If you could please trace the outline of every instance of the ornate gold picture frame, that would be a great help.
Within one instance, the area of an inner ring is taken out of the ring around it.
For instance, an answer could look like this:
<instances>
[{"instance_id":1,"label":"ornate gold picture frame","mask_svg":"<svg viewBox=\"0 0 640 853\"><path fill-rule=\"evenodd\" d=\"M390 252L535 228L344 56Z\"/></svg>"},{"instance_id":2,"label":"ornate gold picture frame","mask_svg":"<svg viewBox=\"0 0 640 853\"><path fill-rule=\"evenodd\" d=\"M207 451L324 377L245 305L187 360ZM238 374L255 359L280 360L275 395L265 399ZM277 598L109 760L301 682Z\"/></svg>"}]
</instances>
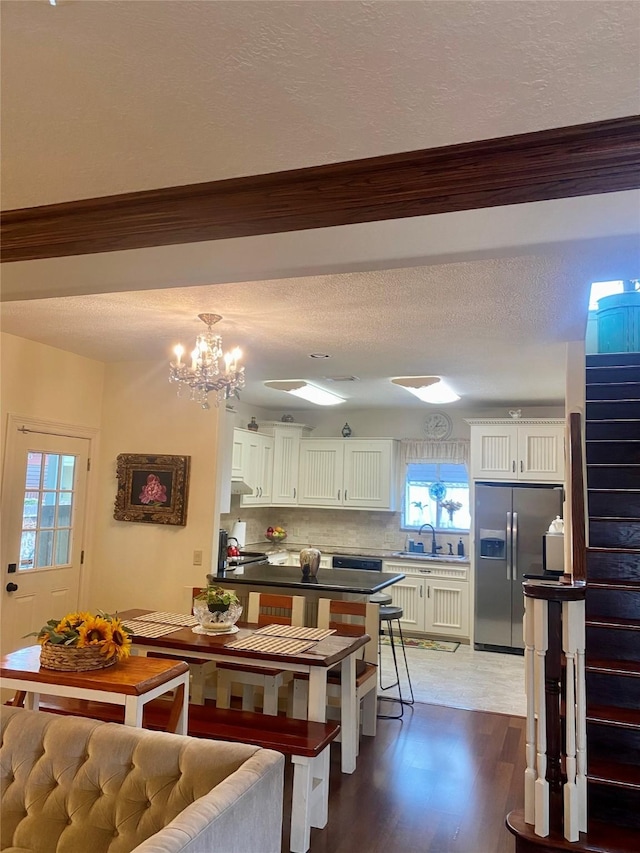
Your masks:
<instances>
[{"instance_id":1,"label":"ornate gold picture frame","mask_svg":"<svg viewBox=\"0 0 640 853\"><path fill-rule=\"evenodd\" d=\"M190 464L191 456L119 454L117 458L117 470L118 488L115 502L114 519L122 521L186 526Z\"/></svg>"}]
</instances>

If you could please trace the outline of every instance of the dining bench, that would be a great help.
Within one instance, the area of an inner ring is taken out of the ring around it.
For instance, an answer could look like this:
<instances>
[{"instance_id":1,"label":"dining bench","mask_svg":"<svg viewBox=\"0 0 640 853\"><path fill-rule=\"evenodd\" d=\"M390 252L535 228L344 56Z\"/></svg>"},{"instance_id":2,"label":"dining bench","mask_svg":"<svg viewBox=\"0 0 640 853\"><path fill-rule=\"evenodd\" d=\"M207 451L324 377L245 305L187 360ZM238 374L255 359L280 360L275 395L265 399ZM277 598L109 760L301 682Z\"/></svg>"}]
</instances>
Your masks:
<instances>
[{"instance_id":1,"label":"dining bench","mask_svg":"<svg viewBox=\"0 0 640 853\"><path fill-rule=\"evenodd\" d=\"M290 757L294 768L291 810L290 853L305 853L310 849L310 827L324 828L328 820L330 745L340 732L340 725L336 722L319 722L231 709L221 709L211 705L190 704L188 712L188 735L195 737L249 744L278 751ZM42 695L40 699L40 710L58 714L88 717L108 722L123 722L122 710L111 704L64 697ZM171 710L171 701L157 699L147 704L144 709L143 727L156 730L165 729Z\"/></svg>"}]
</instances>

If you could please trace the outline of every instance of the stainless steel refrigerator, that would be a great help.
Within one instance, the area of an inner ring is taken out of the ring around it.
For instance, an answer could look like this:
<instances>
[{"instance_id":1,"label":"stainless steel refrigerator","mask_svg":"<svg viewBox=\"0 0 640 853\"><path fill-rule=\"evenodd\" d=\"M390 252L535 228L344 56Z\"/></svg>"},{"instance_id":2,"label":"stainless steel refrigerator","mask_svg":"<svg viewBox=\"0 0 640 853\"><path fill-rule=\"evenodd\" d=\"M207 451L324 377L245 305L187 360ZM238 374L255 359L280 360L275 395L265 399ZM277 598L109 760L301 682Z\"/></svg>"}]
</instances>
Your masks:
<instances>
[{"instance_id":1,"label":"stainless steel refrigerator","mask_svg":"<svg viewBox=\"0 0 640 853\"><path fill-rule=\"evenodd\" d=\"M563 487L551 485L524 485L489 483L477 483L475 493L475 616L474 645L476 649L503 651L518 651L524 648L522 626L524 609L522 585L524 574L543 575L543 538L555 516L562 515Z\"/></svg>"}]
</instances>

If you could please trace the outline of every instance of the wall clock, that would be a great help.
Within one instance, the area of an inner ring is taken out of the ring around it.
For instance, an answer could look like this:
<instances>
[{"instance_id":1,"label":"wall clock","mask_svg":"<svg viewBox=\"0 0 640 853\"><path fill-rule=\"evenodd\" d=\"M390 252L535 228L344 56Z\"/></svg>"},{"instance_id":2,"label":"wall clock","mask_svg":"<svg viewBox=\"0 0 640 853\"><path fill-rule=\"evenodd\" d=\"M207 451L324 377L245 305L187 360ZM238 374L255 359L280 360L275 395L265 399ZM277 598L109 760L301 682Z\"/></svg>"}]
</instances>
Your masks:
<instances>
[{"instance_id":1,"label":"wall clock","mask_svg":"<svg viewBox=\"0 0 640 853\"><path fill-rule=\"evenodd\" d=\"M452 431L452 422L448 415L442 412L434 412L425 419L423 428L425 436L429 439L443 440L449 437Z\"/></svg>"}]
</instances>

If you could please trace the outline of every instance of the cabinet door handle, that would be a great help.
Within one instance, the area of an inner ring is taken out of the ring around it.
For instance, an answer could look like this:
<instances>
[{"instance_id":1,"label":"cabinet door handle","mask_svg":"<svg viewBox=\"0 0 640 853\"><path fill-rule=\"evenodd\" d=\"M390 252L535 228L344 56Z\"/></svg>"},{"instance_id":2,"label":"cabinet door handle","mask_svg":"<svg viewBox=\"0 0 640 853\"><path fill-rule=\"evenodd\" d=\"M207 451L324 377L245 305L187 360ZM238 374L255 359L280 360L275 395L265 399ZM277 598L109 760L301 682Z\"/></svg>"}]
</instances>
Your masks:
<instances>
[{"instance_id":1,"label":"cabinet door handle","mask_svg":"<svg viewBox=\"0 0 640 853\"><path fill-rule=\"evenodd\" d=\"M515 474L516 468L516 464L515 460L513 460L512 465L512 472L514 472Z\"/></svg>"},{"instance_id":2,"label":"cabinet door handle","mask_svg":"<svg viewBox=\"0 0 640 853\"><path fill-rule=\"evenodd\" d=\"M421 599L423 596L423 589L421 585L419 588L419 592Z\"/></svg>"},{"instance_id":3,"label":"cabinet door handle","mask_svg":"<svg viewBox=\"0 0 640 853\"><path fill-rule=\"evenodd\" d=\"M347 490L345 490L344 495L344 501L347 501Z\"/></svg>"},{"instance_id":4,"label":"cabinet door handle","mask_svg":"<svg viewBox=\"0 0 640 853\"><path fill-rule=\"evenodd\" d=\"M297 491L295 487L294 486L293 493L293 498L296 499L297 493Z\"/></svg>"},{"instance_id":5,"label":"cabinet door handle","mask_svg":"<svg viewBox=\"0 0 640 853\"><path fill-rule=\"evenodd\" d=\"M522 473L524 470L524 464L522 460L520 462L520 472Z\"/></svg>"},{"instance_id":6,"label":"cabinet door handle","mask_svg":"<svg viewBox=\"0 0 640 853\"><path fill-rule=\"evenodd\" d=\"M341 491L339 488L338 493L338 497L337 495L338 502L340 499Z\"/></svg>"},{"instance_id":7,"label":"cabinet door handle","mask_svg":"<svg viewBox=\"0 0 640 853\"><path fill-rule=\"evenodd\" d=\"M430 586L428 586L427 589L427 597L430 598Z\"/></svg>"}]
</instances>

